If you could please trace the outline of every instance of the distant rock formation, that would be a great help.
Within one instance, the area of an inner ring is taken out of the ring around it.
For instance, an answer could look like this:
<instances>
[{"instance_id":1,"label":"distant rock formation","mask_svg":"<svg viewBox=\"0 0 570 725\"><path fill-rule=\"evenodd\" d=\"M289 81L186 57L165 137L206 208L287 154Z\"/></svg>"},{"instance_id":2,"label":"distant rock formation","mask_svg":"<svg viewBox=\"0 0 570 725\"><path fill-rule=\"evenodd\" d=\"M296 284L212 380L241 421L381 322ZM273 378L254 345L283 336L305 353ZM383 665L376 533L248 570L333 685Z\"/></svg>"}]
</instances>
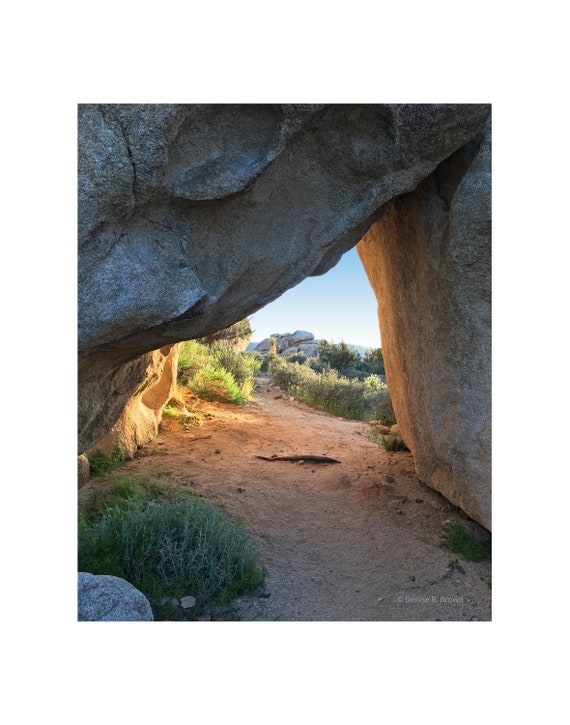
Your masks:
<instances>
[{"instance_id":1,"label":"distant rock formation","mask_svg":"<svg viewBox=\"0 0 570 725\"><path fill-rule=\"evenodd\" d=\"M264 355L272 351L273 347L276 354L284 356L291 354L300 353L307 357L315 357L318 355L319 343L311 332L298 330L293 333L275 333L261 341L256 347L254 351Z\"/></svg>"}]
</instances>

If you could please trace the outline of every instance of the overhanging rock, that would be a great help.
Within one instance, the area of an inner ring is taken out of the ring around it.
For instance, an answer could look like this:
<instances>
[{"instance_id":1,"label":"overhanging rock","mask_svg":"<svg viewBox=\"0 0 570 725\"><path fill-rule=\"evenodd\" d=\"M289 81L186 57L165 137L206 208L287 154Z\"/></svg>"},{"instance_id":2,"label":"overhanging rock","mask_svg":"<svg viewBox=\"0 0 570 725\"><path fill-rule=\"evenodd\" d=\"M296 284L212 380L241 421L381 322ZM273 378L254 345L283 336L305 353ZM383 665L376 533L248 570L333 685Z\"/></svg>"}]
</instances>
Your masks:
<instances>
[{"instance_id":1,"label":"overhanging rock","mask_svg":"<svg viewBox=\"0 0 570 725\"><path fill-rule=\"evenodd\" d=\"M143 393L151 352L178 341L206 335L250 315L308 276L325 272L356 244L396 197L413 192L438 166L482 132L490 115L490 106L478 104L275 105L88 105L79 106L79 453L93 446L113 427L132 396ZM468 193L476 197L486 191L473 185Z\"/></svg>"}]
</instances>

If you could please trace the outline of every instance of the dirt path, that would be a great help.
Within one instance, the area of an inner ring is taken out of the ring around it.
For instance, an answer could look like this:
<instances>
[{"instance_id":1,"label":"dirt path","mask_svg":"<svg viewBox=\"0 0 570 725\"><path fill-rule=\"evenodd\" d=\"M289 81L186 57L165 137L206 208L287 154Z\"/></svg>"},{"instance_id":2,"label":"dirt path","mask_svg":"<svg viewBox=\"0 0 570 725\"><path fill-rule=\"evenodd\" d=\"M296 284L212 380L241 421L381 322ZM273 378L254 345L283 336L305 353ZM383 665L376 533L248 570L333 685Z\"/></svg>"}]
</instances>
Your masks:
<instances>
[{"instance_id":1,"label":"dirt path","mask_svg":"<svg viewBox=\"0 0 570 725\"><path fill-rule=\"evenodd\" d=\"M258 378L256 402L240 407L208 403L200 407L206 415L202 426L185 429L176 421L164 419L159 437L128 466L132 470L165 475L178 485L191 485L234 517L242 519L260 542L267 574L264 590L233 602L241 620L298 621L491 620L490 564L469 562L439 546L447 524L461 520L460 513L442 497L416 480L411 453L388 453L367 438L370 425L337 418L280 395L268 378ZM261 460L255 456L311 454L337 457L341 464L303 463Z\"/></svg>"}]
</instances>

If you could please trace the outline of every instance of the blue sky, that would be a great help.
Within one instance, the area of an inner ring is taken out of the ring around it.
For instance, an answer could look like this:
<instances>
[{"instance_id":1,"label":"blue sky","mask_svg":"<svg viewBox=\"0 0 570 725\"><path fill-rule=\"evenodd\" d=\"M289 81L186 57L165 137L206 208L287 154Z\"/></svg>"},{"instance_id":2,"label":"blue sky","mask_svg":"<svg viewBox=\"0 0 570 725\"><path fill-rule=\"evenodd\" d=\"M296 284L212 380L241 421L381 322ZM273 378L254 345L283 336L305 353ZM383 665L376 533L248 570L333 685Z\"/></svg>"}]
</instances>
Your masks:
<instances>
[{"instance_id":1,"label":"blue sky","mask_svg":"<svg viewBox=\"0 0 570 725\"><path fill-rule=\"evenodd\" d=\"M325 275L308 278L250 317L253 333L252 340L258 342L274 333L294 332L299 329L312 332L316 338L337 342L343 340L348 343L373 347L381 347L377 315L377 302L355 248L344 254L337 265Z\"/></svg>"}]
</instances>

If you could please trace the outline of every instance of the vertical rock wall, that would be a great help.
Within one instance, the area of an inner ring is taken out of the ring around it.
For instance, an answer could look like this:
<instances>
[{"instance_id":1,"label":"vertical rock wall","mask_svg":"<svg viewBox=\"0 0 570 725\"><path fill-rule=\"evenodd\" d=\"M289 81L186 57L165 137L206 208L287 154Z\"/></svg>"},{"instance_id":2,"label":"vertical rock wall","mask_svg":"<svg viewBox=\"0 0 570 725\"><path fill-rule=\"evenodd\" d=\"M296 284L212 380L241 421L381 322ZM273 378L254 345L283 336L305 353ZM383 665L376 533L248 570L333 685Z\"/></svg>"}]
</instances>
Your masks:
<instances>
[{"instance_id":1,"label":"vertical rock wall","mask_svg":"<svg viewBox=\"0 0 570 725\"><path fill-rule=\"evenodd\" d=\"M395 411L403 437L413 453L419 478L461 508L486 528L491 529L491 132L489 124L485 132L440 164L436 170L412 192L396 198L379 221L375 222L357 248L377 298L387 378Z\"/></svg>"},{"instance_id":2,"label":"vertical rock wall","mask_svg":"<svg viewBox=\"0 0 570 725\"><path fill-rule=\"evenodd\" d=\"M149 354L144 377L139 383L132 396L108 434L103 437L93 448L109 455L120 445L126 457L132 457L138 448L152 440L156 437L164 406L172 396L176 385L179 351L180 346L176 344L166 346Z\"/></svg>"}]
</instances>

